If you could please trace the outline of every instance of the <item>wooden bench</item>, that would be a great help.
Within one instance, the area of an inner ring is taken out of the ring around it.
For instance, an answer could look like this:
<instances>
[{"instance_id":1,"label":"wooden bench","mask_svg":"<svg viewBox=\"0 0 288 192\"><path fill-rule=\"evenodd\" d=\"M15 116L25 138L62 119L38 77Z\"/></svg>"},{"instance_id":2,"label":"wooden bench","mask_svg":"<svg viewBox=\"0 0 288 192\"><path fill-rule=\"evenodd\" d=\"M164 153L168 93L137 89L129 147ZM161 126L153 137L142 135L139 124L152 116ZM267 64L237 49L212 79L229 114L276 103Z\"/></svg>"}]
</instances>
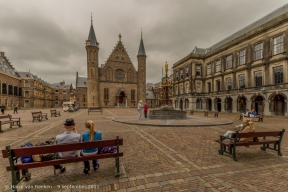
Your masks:
<instances>
[{"instance_id":1,"label":"wooden bench","mask_svg":"<svg viewBox=\"0 0 288 192\"><path fill-rule=\"evenodd\" d=\"M103 109L102 107L91 107L89 108L88 109L88 116L90 112L101 112L102 115Z\"/></svg>"},{"instance_id":2,"label":"wooden bench","mask_svg":"<svg viewBox=\"0 0 288 192\"><path fill-rule=\"evenodd\" d=\"M9 115L4 115L0 116L0 133L4 132L2 130L2 125L6 124L10 124L10 128L12 128L12 126L15 126L22 127L20 123L20 118L12 118L12 116L8 114ZM16 126L15 124L16 122Z\"/></svg>"},{"instance_id":3,"label":"wooden bench","mask_svg":"<svg viewBox=\"0 0 288 192\"><path fill-rule=\"evenodd\" d=\"M218 151L221 156L225 153L227 153L233 156L233 160L237 162L236 153L236 146L243 146L258 145L262 145L261 150L265 151L267 148L270 149L277 151L279 156L282 156L281 151L281 143L283 135L284 135L285 129L282 129L282 131L278 131L260 132L243 133L239 133L238 131L233 134L232 134L230 139L222 135L220 135L220 140L216 140L216 142L220 143L220 150ZM258 137L259 141L241 142L237 142L237 137L238 139L243 138L256 138L254 137ZM273 143L273 147L268 146Z\"/></svg>"},{"instance_id":4,"label":"wooden bench","mask_svg":"<svg viewBox=\"0 0 288 192\"><path fill-rule=\"evenodd\" d=\"M43 117L47 119L45 120L48 120L47 113L43 113L40 111L38 112L30 112L32 113L33 121L32 121L33 123L36 118L38 121L42 121Z\"/></svg>"},{"instance_id":5,"label":"wooden bench","mask_svg":"<svg viewBox=\"0 0 288 192\"><path fill-rule=\"evenodd\" d=\"M215 117L219 118L218 117L219 112L217 111L215 111L214 117Z\"/></svg>"},{"instance_id":6,"label":"wooden bench","mask_svg":"<svg viewBox=\"0 0 288 192\"><path fill-rule=\"evenodd\" d=\"M263 122L263 120L264 114L258 114L257 116L252 119L257 119L258 117L258 122Z\"/></svg>"},{"instance_id":7,"label":"wooden bench","mask_svg":"<svg viewBox=\"0 0 288 192\"><path fill-rule=\"evenodd\" d=\"M208 118L208 111L204 111L204 116L207 116Z\"/></svg>"},{"instance_id":8,"label":"wooden bench","mask_svg":"<svg viewBox=\"0 0 288 192\"><path fill-rule=\"evenodd\" d=\"M51 110L50 109L51 117L54 116L54 117L61 116L60 111L56 111L55 109Z\"/></svg>"},{"instance_id":9,"label":"wooden bench","mask_svg":"<svg viewBox=\"0 0 288 192\"><path fill-rule=\"evenodd\" d=\"M194 114L194 110L186 110L186 113L190 115L193 115Z\"/></svg>"},{"instance_id":10,"label":"wooden bench","mask_svg":"<svg viewBox=\"0 0 288 192\"><path fill-rule=\"evenodd\" d=\"M115 177L120 177L120 161L119 157L123 156L123 152L119 152L119 146L123 144L123 139L119 139L119 137L115 137L117 138L112 140L107 140L88 142L78 143L60 144L48 146L40 146L24 148L17 148L13 149L9 146L6 146L6 150L2 150L2 154L3 158L9 158L10 166L7 166L6 169L7 171L11 171L12 179L12 183L11 187L13 191L17 191L17 184L23 179L27 181L31 179L31 174L28 169L35 168L50 166L57 165L77 162L81 162L91 160L109 158L115 158L116 168L117 168L117 172ZM103 147L107 146L117 146L117 152L115 153L95 154L95 155L72 157L40 162L34 162L22 164L17 164L17 159L22 156L42 154L53 153L78 150L96 148ZM54 170L54 176L55 174L55 168Z\"/></svg>"},{"instance_id":11,"label":"wooden bench","mask_svg":"<svg viewBox=\"0 0 288 192\"><path fill-rule=\"evenodd\" d=\"M263 122L263 120L264 114L258 114L258 115L252 118L251 119L251 120L258 119L258 122L261 122L259 121ZM243 120L243 114L240 114L240 116L239 120ZM248 118L248 117L244 115L244 116Z\"/></svg>"}]
</instances>

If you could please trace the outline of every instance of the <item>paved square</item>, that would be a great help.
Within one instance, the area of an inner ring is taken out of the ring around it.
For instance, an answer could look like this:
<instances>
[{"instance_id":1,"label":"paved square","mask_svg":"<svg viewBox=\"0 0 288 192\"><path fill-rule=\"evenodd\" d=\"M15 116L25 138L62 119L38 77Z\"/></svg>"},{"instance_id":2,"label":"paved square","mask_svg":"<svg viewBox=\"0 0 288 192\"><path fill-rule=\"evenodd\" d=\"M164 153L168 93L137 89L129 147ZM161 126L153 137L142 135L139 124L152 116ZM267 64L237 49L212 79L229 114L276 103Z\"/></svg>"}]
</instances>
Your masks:
<instances>
[{"instance_id":1,"label":"paved square","mask_svg":"<svg viewBox=\"0 0 288 192\"><path fill-rule=\"evenodd\" d=\"M17 148L29 140L34 144L39 141L44 141L64 132L63 123L66 118L71 117L75 120L78 133L85 132L84 122L90 119L94 121L97 129L102 131L104 139L114 139L117 135L124 139L124 145L121 149L124 153L124 157L119 158L122 166L122 174L120 179L115 179L115 159L99 159L100 169L95 172L91 171L90 175L85 176L83 172L83 163L65 164L67 171L61 175L58 171L54 177L53 167L47 167L31 169L32 179L28 182L24 181L18 184L19 191L128 191L185 191L189 192L198 191L284 191L288 188L288 157L288 150L287 133L285 133L282 143L282 157L278 156L277 152L269 150L265 152L260 150L260 146L240 147L236 148L238 162L233 161L227 154L222 156L218 154L219 145L214 140L219 138L219 135L241 123L238 114L230 114L220 113L218 118L225 118L235 122L231 125L207 127L165 127L130 125L110 121L112 117L137 115L135 108L106 108L102 114L92 112L89 116L86 109L82 109L78 112L70 113L61 111L61 117L51 117L47 120L40 122L32 122L31 110L19 110L19 114L12 116L21 117L22 127L17 127L10 129L8 125L3 126L4 133L0 134L0 145L3 150L7 144ZM288 121L287 117L274 117L264 116L264 123L258 122L254 123L257 131L280 130L287 127ZM8 160L2 158L0 166L1 184L0 191L9 191L11 183L11 173L6 171L5 166L9 165ZM202 117L204 113L196 112L194 116ZM48 109L42 109L43 112L48 112ZM13 112L8 110L7 114Z\"/></svg>"}]
</instances>

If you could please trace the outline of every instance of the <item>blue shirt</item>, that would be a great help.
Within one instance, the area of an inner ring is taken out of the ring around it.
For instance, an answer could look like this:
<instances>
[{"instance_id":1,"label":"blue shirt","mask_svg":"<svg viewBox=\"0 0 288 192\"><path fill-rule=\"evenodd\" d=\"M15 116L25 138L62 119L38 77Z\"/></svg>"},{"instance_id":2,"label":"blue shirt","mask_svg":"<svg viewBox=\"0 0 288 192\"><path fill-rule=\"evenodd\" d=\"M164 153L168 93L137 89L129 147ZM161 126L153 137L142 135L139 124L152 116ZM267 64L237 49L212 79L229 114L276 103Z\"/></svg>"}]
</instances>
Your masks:
<instances>
[{"instance_id":1,"label":"blue shirt","mask_svg":"<svg viewBox=\"0 0 288 192\"><path fill-rule=\"evenodd\" d=\"M86 131L88 132L84 132L82 136L82 142L89 142L90 138L90 132ZM102 132L100 131L96 131L94 134L94 141L102 140ZM90 153L98 151L98 148L94 148L92 149L83 149L83 152L86 153Z\"/></svg>"},{"instance_id":2,"label":"blue shirt","mask_svg":"<svg viewBox=\"0 0 288 192\"><path fill-rule=\"evenodd\" d=\"M252 111L252 115L257 116L258 115L256 111L254 111L253 113Z\"/></svg>"}]
</instances>

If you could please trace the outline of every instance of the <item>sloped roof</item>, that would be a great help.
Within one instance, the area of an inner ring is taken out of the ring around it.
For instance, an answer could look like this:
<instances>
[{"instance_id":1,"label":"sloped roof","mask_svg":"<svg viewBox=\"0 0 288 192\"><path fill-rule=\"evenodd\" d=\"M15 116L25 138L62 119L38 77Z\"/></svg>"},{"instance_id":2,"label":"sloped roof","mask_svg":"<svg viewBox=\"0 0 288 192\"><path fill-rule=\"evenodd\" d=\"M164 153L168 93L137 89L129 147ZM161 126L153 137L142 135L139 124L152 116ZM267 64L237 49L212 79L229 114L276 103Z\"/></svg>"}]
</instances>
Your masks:
<instances>
[{"instance_id":1,"label":"sloped roof","mask_svg":"<svg viewBox=\"0 0 288 192\"><path fill-rule=\"evenodd\" d=\"M208 48L208 52L209 52L231 41L258 27L278 17L279 16L288 12L288 4L286 4L281 7L277 9L265 16L254 22L242 29L229 36L221 41L215 44Z\"/></svg>"},{"instance_id":2,"label":"sloped roof","mask_svg":"<svg viewBox=\"0 0 288 192\"><path fill-rule=\"evenodd\" d=\"M76 87L87 87L87 78L85 77L78 77Z\"/></svg>"},{"instance_id":3,"label":"sloped roof","mask_svg":"<svg viewBox=\"0 0 288 192\"><path fill-rule=\"evenodd\" d=\"M146 55L146 54L143 41L142 36L141 34L140 46L139 44L138 56L139 55Z\"/></svg>"},{"instance_id":4,"label":"sloped roof","mask_svg":"<svg viewBox=\"0 0 288 192\"><path fill-rule=\"evenodd\" d=\"M51 88L51 84L50 84L42 79L43 78L40 78L36 75L32 74L29 70L29 72L18 72L19 76L23 79L34 79L46 85L46 86L50 86Z\"/></svg>"},{"instance_id":5,"label":"sloped roof","mask_svg":"<svg viewBox=\"0 0 288 192\"><path fill-rule=\"evenodd\" d=\"M0 71L7 74L15 77L20 77L16 74L17 72L10 63L5 56L2 56L0 54ZM4 55L4 53L2 54Z\"/></svg>"},{"instance_id":6,"label":"sloped roof","mask_svg":"<svg viewBox=\"0 0 288 192\"><path fill-rule=\"evenodd\" d=\"M193 51L192 52L192 53L201 54L205 54L207 49L201 48L199 48L195 47Z\"/></svg>"},{"instance_id":7,"label":"sloped roof","mask_svg":"<svg viewBox=\"0 0 288 192\"><path fill-rule=\"evenodd\" d=\"M154 92L151 90L146 90L146 101L147 99L152 100L156 99Z\"/></svg>"},{"instance_id":8,"label":"sloped roof","mask_svg":"<svg viewBox=\"0 0 288 192\"><path fill-rule=\"evenodd\" d=\"M97 45L95 44L98 44L95 33L94 28L92 22L90 28L90 29L88 37L88 40L90 40L90 45L95 46Z\"/></svg>"},{"instance_id":9,"label":"sloped roof","mask_svg":"<svg viewBox=\"0 0 288 192\"><path fill-rule=\"evenodd\" d=\"M70 88L71 85L64 84L58 83L52 83L54 84L50 84L51 88L61 88L59 89L63 88L61 89L66 88Z\"/></svg>"}]
</instances>

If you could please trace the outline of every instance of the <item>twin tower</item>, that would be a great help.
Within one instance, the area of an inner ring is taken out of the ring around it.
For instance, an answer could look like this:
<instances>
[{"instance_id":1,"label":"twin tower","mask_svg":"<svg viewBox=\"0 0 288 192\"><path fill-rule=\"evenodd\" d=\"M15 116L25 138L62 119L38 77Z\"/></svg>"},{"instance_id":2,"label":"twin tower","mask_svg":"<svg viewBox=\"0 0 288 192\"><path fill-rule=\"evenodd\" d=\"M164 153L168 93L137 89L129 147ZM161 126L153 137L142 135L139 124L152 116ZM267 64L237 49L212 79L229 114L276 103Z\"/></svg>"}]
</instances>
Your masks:
<instances>
[{"instance_id":1,"label":"twin tower","mask_svg":"<svg viewBox=\"0 0 288 192\"><path fill-rule=\"evenodd\" d=\"M121 34L119 34L119 39L115 47L105 63L99 67L99 43L96 38L92 20L91 21L91 25L89 33L88 40L86 40L87 62L87 100L86 107L92 107L94 106L111 107L117 106L121 107L136 106L139 100L146 101L146 55L142 36L142 32L137 58L138 62L138 71L136 71L121 40Z\"/></svg>"}]
</instances>

